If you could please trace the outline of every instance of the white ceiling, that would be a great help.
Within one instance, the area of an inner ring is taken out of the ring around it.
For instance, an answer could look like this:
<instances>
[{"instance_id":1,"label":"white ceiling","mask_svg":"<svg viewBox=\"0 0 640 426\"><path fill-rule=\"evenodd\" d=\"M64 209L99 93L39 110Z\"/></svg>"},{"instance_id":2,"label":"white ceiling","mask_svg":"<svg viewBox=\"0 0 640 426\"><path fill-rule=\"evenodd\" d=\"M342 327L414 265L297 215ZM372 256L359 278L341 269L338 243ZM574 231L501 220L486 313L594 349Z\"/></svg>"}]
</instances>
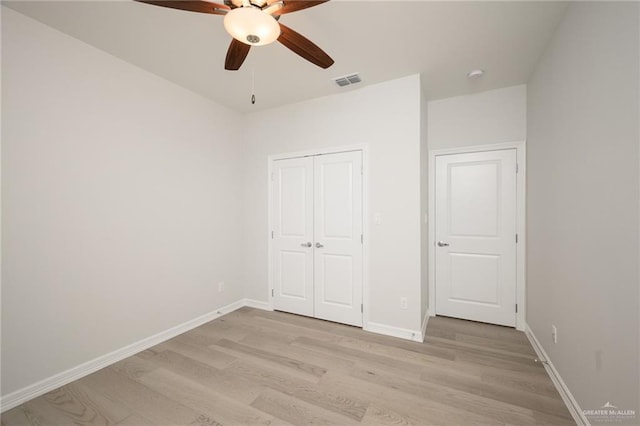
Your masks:
<instances>
[{"instance_id":1,"label":"white ceiling","mask_svg":"<svg viewBox=\"0 0 640 426\"><path fill-rule=\"evenodd\" d=\"M337 0L283 16L280 21L311 39L333 57L335 64L326 71L312 65L278 43L252 49L240 71L224 71L224 59L230 38L223 29L222 16L181 11L129 1L48 1L2 2L7 6L135 65L238 111L248 112L331 94L416 73L422 74L424 92L428 99L436 99L525 83L563 16L567 3L542 1L522 2L345 1ZM364 82L349 88L338 88L330 79L359 71ZM486 69L485 77L471 81L465 75L474 68ZM256 106L250 103L252 73L255 73Z\"/></svg>"}]
</instances>

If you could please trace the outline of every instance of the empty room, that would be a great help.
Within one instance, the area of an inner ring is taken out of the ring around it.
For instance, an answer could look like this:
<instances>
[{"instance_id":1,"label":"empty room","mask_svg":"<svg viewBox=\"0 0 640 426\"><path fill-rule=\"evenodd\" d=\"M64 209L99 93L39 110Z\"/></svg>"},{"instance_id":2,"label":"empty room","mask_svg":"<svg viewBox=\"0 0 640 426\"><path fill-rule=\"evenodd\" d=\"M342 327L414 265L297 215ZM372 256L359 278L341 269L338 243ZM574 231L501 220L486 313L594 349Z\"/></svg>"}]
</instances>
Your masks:
<instances>
[{"instance_id":1,"label":"empty room","mask_svg":"<svg viewBox=\"0 0 640 426\"><path fill-rule=\"evenodd\" d=\"M1 1L1 249L0 420L2 425L468 425L640 425L640 2L285 0L87 0Z\"/></svg>"}]
</instances>

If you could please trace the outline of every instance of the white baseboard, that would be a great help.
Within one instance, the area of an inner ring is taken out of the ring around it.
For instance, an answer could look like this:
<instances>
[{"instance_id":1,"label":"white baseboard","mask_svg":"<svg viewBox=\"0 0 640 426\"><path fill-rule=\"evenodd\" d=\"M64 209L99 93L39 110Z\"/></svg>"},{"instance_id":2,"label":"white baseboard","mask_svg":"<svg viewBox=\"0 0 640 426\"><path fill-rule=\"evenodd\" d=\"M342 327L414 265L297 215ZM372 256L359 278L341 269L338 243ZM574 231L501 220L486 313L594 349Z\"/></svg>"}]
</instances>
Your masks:
<instances>
[{"instance_id":1,"label":"white baseboard","mask_svg":"<svg viewBox=\"0 0 640 426\"><path fill-rule=\"evenodd\" d=\"M232 312L244 306L244 300L240 300L205 314L179 325L138 341L67 370L6 395L0 398L0 412L4 412L10 409L57 388L79 379L108 366L190 330L228 313Z\"/></svg>"},{"instance_id":2,"label":"white baseboard","mask_svg":"<svg viewBox=\"0 0 640 426\"><path fill-rule=\"evenodd\" d=\"M244 299L244 306L250 307L263 310L269 311L273 311L273 309L268 302L261 301L252 299Z\"/></svg>"},{"instance_id":3,"label":"white baseboard","mask_svg":"<svg viewBox=\"0 0 640 426\"><path fill-rule=\"evenodd\" d=\"M429 310L427 310L425 314L425 316L422 323L422 341L424 341L424 339L426 336L426 332L429 319L431 315Z\"/></svg>"},{"instance_id":4,"label":"white baseboard","mask_svg":"<svg viewBox=\"0 0 640 426\"><path fill-rule=\"evenodd\" d=\"M533 347L539 359L542 363L572 416L577 425L590 426L590 423L583 413L583 411L571 393L569 389L550 360L540 343L528 325L526 325L525 334Z\"/></svg>"},{"instance_id":5,"label":"white baseboard","mask_svg":"<svg viewBox=\"0 0 640 426\"><path fill-rule=\"evenodd\" d=\"M362 328L366 331L385 335L414 341L419 342L423 342L423 335L421 330L414 330L396 327L378 323L369 322Z\"/></svg>"}]
</instances>

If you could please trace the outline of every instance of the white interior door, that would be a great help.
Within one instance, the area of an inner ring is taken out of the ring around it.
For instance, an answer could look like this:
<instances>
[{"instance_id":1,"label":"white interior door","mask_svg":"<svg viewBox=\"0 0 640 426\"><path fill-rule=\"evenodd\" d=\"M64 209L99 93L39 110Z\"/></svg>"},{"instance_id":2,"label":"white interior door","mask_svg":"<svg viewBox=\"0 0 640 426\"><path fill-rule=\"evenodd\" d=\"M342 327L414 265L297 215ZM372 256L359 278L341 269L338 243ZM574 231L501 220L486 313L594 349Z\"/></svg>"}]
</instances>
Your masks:
<instances>
[{"instance_id":1,"label":"white interior door","mask_svg":"<svg viewBox=\"0 0 640 426\"><path fill-rule=\"evenodd\" d=\"M436 314L515 327L516 311L516 149L436 156L436 191L435 242Z\"/></svg>"},{"instance_id":2,"label":"white interior door","mask_svg":"<svg viewBox=\"0 0 640 426\"><path fill-rule=\"evenodd\" d=\"M272 195L273 217L272 242L272 275L274 305L275 309L308 316L314 315L313 268L313 157L305 157L275 161L272 170L273 188Z\"/></svg>"},{"instance_id":3,"label":"white interior door","mask_svg":"<svg viewBox=\"0 0 640 426\"><path fill-rule=\"evenodd\" d=\"M362 241L362 151L349 152L280 160L274 161L272 180L272 252L271 263L274 309L310 316L362 327L363 250Z\"/></svg>"},{"instance_id":4,"label":"white interior door","mask_svg":"<svg viewBox=\"0 0 640 426\"><path fill-rule=\"evenodd\" d=\"M358 151L318 156L314 158L315 239L314 254L315 317L358 326L362 326L362 189L362 153Z\"/></svg>"}]
</instances>

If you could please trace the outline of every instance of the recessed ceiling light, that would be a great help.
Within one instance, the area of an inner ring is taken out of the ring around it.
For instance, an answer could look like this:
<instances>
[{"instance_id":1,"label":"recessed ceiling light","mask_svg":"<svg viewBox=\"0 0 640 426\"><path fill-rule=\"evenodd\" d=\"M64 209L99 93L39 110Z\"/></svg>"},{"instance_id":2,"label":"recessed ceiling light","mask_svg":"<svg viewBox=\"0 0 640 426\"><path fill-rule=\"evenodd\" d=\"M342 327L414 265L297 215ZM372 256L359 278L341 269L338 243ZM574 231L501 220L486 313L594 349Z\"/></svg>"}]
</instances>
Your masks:
<instances>
[{"instance_id":1,"label":"recessed ceiling light","mask_svg":"<svg viewBox=\"0 0 640 426\"><path fill-rule=\"evenodd\" d=\"M476 69L471 71L467 74L468 78L478 78L483 76L484 72L484 70L480 69Z\"/></svg>"}]
</instances>

